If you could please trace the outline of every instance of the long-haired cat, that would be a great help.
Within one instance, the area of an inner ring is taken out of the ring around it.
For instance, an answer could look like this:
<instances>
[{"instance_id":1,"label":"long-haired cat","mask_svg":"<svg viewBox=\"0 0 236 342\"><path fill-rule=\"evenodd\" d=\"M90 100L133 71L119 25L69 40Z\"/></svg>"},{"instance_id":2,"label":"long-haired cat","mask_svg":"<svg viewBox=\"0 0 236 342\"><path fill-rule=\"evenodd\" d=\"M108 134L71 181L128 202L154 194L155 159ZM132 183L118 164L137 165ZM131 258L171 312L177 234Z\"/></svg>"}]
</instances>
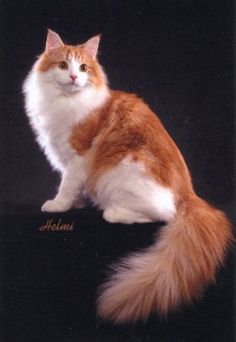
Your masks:
<instances>
[{"instance_id":1,"label":"long-haired cat","mask_svg":"<svg viewBox=\"0 0 236 342\"><path fill-rule=\"evenodd\" d=\"M53 167L61 173L61 182L57 195L43 204L42 211L51 212L59 212L66 211L73 207L83 207L84 196L88 196L103 212L104 219L112 223L116 222L130 224L137 222L165 221L167 225L162 230L152 246L145 250L129 255L114 266L113 274L101 288L97 304L99 316L118 322L125 322L146 319L151 312L156 311L161 315L176 308L181 304L190 302L201 294L206 284L214 282L217 267L223 263L226 250L232 239L232 235L229 222L223 213L215 209L198 197L194 191L188 169L180 152L158 118L144 102L135 95L111 90L108 86L106 76L97 59L97 53L100 36L95 36L84 44L75 46L65 45L57 33L49 30L45 50L34 65L24 84L26 110L32 127L36 134L37 140Z\"/></svg>"}]
</instances>

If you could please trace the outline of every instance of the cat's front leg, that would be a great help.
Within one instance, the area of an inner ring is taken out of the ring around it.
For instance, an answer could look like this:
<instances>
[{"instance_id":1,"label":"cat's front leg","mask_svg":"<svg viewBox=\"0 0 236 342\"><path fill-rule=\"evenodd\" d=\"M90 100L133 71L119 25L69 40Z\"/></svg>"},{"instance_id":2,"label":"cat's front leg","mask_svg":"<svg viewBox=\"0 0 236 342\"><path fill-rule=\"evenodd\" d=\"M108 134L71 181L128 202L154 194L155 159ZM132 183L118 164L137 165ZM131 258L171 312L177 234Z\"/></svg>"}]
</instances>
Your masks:
<instances>
[{"instance_id":1,"label":"cat's front leg","mask_svg":"<svg viewBox=\"0 0 236 342\"><path fill-rule=\"evenodd\" d=\"M83 185L85 181L85 175L83 159L82 157L75 157L67 166L64 170L58 192L54 199L46 201L40 209L44 212L64 212L72 208L75 202L78 201Z\"/></svg>"}]
</instances>

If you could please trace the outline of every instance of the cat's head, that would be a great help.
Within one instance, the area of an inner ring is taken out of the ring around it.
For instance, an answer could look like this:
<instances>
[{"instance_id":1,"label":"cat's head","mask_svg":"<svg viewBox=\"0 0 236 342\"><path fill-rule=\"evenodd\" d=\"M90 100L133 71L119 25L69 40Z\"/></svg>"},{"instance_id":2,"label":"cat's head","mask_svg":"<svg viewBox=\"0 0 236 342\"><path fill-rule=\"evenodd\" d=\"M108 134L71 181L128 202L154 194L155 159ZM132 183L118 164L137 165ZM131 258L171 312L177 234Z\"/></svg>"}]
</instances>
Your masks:
<instances>
[{"instance_id":1,"label":"cat's head","mask_svg":"<svg viewBox=\"0 0 236 342\"><path fill-rule=\"evenodd\" d=\"M73 92L80 91L90 86L100 87L106 83L106 78L101 67L96 59L100 38L99 34L89 40L85 44L73 46L64 44L62 40L58 34L48 29L45 51L40 57L35 66L35 70L43 74L45 79L57 88L62 90L64 92Z\"/></svg>"}]
</instances>

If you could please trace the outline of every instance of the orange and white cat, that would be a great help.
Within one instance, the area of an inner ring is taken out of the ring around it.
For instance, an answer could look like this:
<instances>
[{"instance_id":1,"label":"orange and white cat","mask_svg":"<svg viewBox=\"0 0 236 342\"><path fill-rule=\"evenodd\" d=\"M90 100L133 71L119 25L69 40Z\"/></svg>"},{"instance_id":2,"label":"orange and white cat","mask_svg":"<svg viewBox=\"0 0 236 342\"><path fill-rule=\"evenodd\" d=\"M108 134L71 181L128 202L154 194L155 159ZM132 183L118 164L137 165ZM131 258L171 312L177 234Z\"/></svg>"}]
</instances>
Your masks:
<instances>
[{"instance_id":1,"label":"orange and white cat","mask_svg":"<svg viewBox=\"0 0 236 342\"><path fill-rule=\"evenodd\" d=\"M146 319L151 312L156 311L160 314L164 314L184 303L188 303L199 296L207 283L214 282L217 267L223 263L226 250L232 239L232 235L229 222L223 213L215 209L198 197L194 191L188 169L180 152L158 118L144 102L135 95L111 90L108 86L106 76L96 57L100 38L96 35L84 44L75 46L65 45L57 33L49 30L47 35L46 48L42 55L38 58L24 84L26 111L38 141L52 166L61 172L61 183L55 198L44 202L41 211L52 212L66 211L73 207L82 207L84 195L88 196L103 212L104 219L112 223L116 222L128 224L139 222L165 221L167 224L162 230L152 246L147 249L128 256L115 265L113 273L106 283L101 287L98 302L98 314L102 317L118 322L125 322Z\"/></svg>"}]
</instances>

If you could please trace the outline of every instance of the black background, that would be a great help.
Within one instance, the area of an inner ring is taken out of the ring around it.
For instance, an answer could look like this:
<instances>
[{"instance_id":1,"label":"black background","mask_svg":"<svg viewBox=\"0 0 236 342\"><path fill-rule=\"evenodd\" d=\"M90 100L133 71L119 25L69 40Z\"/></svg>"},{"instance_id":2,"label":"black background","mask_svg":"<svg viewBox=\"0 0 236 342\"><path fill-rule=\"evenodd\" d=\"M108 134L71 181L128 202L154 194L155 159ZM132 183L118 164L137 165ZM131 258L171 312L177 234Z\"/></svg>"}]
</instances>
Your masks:
<instances>
[{"instance_id":1,"label":"black background","mask_svg":"<svg viewBox=\"0 0 236 342\"><path fill-rule=\"evenodd\" d=\"M35 60L44 48L47 27L59 33L66 43L82 43L95 34L102 33L99 59L106 71L112 88L136 93L142 97L160 117L165 126L180 148L189 166L197 193L213 204L226 211L231 219L235 220L233 200L234 164L233 72L234 14L233 1L204 1L200 0L160 1L98 1L93 0L73 1L23 1L1 1L1 136L0 152L1 158L1 261L3 278L1 314L2 334L5 342L32 341L39 342L76 341L233 341L234 324L233 291L233 257L228 257L226 268L219 272L217 286L208 288L203 299L193 305L163 319L154 316L145 324L117 327L96 319L94 302L96 286L101 282L105 266L128 252L150 244L157 224L126 226L109 224L103 221L99 212L91 208L60 215L40 214L40 205L47 199L53 196L59 183L59 176L53 172L36 144L24 113L21 89L23 81ZM75 222L76 229L69 233L41 233L37 228L49 218L62 219L67 222Z\"/></svg>"}]
</instances>

